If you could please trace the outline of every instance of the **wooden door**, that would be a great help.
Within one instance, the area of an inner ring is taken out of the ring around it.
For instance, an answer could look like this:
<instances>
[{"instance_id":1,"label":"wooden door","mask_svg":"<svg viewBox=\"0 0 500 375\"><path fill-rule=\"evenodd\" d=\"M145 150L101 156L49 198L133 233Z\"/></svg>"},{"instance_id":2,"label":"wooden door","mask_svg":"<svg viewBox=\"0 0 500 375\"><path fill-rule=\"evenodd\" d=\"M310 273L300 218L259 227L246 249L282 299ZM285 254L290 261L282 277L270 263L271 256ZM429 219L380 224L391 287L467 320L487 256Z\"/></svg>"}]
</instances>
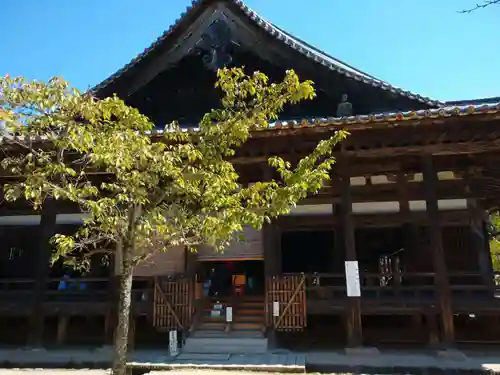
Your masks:
<instances>
[{"instance_id":1,"label":"wooden door","mask_svg":"<svg viewBox=\"0 0 500 375\"><path fill-rule=\"evenodd\" d=\"M266 281L266 318L267 326L277 331L302 331L307 325L306 296L306 279L304 274L295 274L293 275L284 275L268 277Z\"/></svg>"},{"instance_id":2,"label":"wooden door","mask_svg":"<svg viewBox=\"0 0 500 375\"><path fill-rule=\"evenodd\" d=\"M154 281L154 294L153 323L154 327L160 330L181 330L188 329L191 323L193 312L194 283L192 279L184 277L176 278L166 277L164 278L156 277Z\"/></svg>"}]
</instances>

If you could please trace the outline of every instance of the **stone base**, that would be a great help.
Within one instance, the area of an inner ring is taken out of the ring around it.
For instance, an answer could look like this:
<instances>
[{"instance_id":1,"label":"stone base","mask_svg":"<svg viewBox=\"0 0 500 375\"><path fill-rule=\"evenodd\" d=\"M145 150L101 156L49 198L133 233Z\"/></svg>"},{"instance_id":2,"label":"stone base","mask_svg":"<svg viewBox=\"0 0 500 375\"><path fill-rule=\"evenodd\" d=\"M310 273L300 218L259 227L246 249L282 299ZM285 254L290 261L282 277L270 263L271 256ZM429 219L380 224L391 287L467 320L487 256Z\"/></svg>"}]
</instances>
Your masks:
<instances>
[{"instance_id":1,"label":"stone base","mask_svg":"<svg viewBox=\"0 0 500 375\"><path fill-rule=\"evenodd\" d=\"M113 352L114 350L114 346L112 345L104 345L102 346L97 348L96 351L101 352Z\"/></svg>"},{"instance_id":2,"label":"stone base","mask_svg":"<svg viewBox=\"0 0 500 375\"><path fill-rule=\"evenodd\" d=\"M452 349L444 349L446 350L441 350L437 351L437 357L441 359L447 360L462 361L466 361L467 359L466 355L462 352L458 350Z\"/></svg>"},{"instance_id":3,"label":"stone base","mask_svg":"<svg viewBox=\"0 0 500 375\"><path fill-rule=\"evenodd\" d=\"M380 354L380 352L377 348L373 347L357 347L353 348L345 348L345 353L348 355L366 355L371 356Z\"/></svg>"},{"instance_id":4,"label":"stone base","mask_svg":"<svg viewBox=\"0 0 500 375\"><path fill-rule=\"evenodd\" d=\"M15 349L19 351L36 352L45 352L47 351L44 347L40 346L26 346L26 347Z\"/></svg>"}]
</instances>

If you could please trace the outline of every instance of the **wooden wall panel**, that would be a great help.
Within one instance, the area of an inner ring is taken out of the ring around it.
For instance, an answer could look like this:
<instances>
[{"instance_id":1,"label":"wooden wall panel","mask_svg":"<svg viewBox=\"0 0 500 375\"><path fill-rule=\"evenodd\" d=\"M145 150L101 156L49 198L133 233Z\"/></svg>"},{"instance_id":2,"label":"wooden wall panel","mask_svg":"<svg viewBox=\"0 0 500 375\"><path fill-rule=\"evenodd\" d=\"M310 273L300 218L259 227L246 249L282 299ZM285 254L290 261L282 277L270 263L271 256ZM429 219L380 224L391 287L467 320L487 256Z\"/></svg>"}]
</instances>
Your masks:
<instances>
[{"instance_id":1,"label":"wooden wall panel","mask_svg":"<svg viewBox=\"0 0 500 375\"><path fill-rule=\"evenodd\" d=\"M160 252L155 254L148 259L137 266L134 272L134 276L141 277L164 276L170 276L184 274L185 270L185 254L184 247L178 246L180 247L175 247L165 252Z\"/></svg>"},{"instance_id":2,"label":"wooden wall panel","mask_svg":"<svg viewBox=\"0 0 500 375\"><path fill-rule=\"evenodd\" d=\"M235 241L227 248L222 252L216 252L215 249L209 246L200 246L197 251L197 256L198 260L208 261L212 261L230 259L263 259L264 254L263 237L262 231L256 230L250 227L248 227L243 230L244 241Z\"/></svg>"}]
</instances>

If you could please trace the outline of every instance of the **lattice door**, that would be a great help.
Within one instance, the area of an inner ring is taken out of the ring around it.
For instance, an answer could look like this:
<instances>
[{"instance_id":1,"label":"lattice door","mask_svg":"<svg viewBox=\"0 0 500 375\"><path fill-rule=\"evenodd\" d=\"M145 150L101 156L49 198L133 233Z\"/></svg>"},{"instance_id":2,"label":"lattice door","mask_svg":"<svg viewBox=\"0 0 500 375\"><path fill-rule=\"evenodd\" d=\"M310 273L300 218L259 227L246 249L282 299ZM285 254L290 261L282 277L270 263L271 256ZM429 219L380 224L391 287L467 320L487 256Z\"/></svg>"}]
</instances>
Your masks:
<instances>
[{"instance_id":1,"label":"lattice door","mask_svg":"<svg viewBox=\"0 0 500 375\"><path fill-rule=\"evenodd\" d=\"M452 227L445 227L443 230L443 245L445 253L445 257L447 265L447 269L449 273L455 273L475 271L478 257L474 251L469 251L473 248L473 244L471 241L470 228L463 226L454 226Z\"/></svg>"},{"instance_id":2,"label":"lattice door","mask_svg":"<svg viewBox=\"0 0 500 375\"><path fill-rule=\"evenodd\" d=\"M298 275L285 275L268 277L266 281L266 316L267 326L277 331L302 331L307 325L306 296L305 290L306 288L306 279L303 273Z\"/></svg>"},{"instance_id":3,"label":"lattice door","mask_svg":"<svg viewBox=\"0 0 500 375\"><path fill-rule=\"evenodd\" d=\"M153 324L155 328L162 330L183 330L190 327L193 311L193 297L194 285L193 280L186 278L155 278L154 295Z\"/></svg>"}]
</instances>

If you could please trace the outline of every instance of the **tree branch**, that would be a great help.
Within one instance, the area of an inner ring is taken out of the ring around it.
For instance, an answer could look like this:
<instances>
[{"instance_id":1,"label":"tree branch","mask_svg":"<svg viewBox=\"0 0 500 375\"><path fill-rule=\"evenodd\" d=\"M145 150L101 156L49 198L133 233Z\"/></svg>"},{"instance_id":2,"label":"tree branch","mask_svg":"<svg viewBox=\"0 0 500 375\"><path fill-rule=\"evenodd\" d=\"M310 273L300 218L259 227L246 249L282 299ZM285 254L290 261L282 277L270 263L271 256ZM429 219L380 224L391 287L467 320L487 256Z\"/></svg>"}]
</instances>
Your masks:
<instances>
[{"instance_id":1,"label":"tree branch","mask_svg":"<svg viewBox=\"0 0 500 375\"><path fill-rule=\"evenodd\" d=\"M500 4L500 0L486 0L482 3L478 4L476 4L476 6L472 8L459 11L459 13L466 14L470 13L479 9L483 9L489 6L494 5L498 5Z\"/></svg>"}]
</instances>

